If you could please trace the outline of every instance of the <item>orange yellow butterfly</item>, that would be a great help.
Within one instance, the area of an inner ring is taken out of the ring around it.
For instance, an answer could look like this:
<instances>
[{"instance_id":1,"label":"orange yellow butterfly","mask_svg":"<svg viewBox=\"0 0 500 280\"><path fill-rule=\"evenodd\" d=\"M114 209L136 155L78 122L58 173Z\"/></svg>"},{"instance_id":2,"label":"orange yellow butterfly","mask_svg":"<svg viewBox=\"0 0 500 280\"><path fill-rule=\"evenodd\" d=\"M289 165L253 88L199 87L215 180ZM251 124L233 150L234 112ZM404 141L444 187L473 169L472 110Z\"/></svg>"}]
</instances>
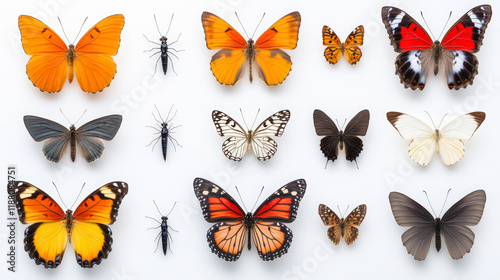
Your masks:
<instances>
[{"instance_id":1,"label":"orange yellow butterfly","mask_svg":"<svg viewBox=\"0 0 500 280\"><path fill-rule=\"evenodd\" d=\"M341 42L338 37L332 29L325 25L322 30L323 38L323 45L328 46L324 51L324 55L327 61L331 64L335 64L339 61L342 54L344 54L348 62L352 65L356 64L360 59L362 55L361 48L360 50L359 46L363 45L364 33L364 27L361 25L355 28L350 34L345 41L345 43Z\"/></svg>"},{"instance_id":2,"label":"orange yellow butterfly","mask_svg":"<svg viewBox=\"0 0 500 280\"><path fill-rule=\"evenodd\" d=\"M281 49L295 49L298 41L298 34L301 21L301 17L299 12L293 12L288 14L280 19L269 28L254 42L252 38L247 41L230 25L225 21L219 17L209 12L203 12L201 17L208 49L221 49L212 58L211 63L211 69L218 82L225 85L233 85L242 78L244 67L244 63L248 61L250 72L250 83L253 79L252 70L253 63L256 62L258 75L267 85L277 85L283 82L290 72L292 63L289 55Z\"/></svg>"},{"instance_id":3,"label":"orange yellow butterfly","mask_svg":"<svg viewBox=\"0 0 500 280\"><path fill-rule=\"evenodd\" d=\"M107 225L114 223L118 214L118 209L122 200L128 191L128 185L124 182L110 182L95 191L82 201L75 211L69 210L65 212L49 195L29 183L21 181L16 181L8 187L9 192L13 194L20 222L24 224L33 223L25 231L24 248L37 265L42 265L46 268L56 268L61 262L68 242L73 244L77 263L82 267L89 268L101 263L110 253L113 240L111 236L111 230Z\"/></svg>"},{"instance_id":4,"label":"orange yellow butterfly","mask_svg":"<svg viewBox=\"0 0 500 280\"><path fill-rule=\"evenodd\" d=\"M42 91L53 93L62 90L67 78L71 84L75 75L81 89L86 92L95 93L101 91L110 84L116 74L116 64L111 57L117 54L120 43L120 36L124 23L124 15L119 14L106 17L86 32L76 45L71 44L67 46L61 38L50 28L38 19L25 15L19 16L18 22L24 51L31 57L26 67L27 74L32 83Z\"/></svg>"}]
</instances>

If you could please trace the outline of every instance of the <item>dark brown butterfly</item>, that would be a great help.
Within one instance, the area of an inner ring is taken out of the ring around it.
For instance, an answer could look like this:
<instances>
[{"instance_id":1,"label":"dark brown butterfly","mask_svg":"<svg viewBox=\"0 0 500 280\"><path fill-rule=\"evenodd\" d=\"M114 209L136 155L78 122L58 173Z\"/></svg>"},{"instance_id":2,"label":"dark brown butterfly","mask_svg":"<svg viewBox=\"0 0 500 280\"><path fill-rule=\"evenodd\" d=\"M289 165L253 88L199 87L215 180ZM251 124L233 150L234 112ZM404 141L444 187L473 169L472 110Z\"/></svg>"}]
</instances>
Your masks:
<instances>
[{"instance_id":1,"label":"dark brown butterfly","mask_svg":"<svg viewBox=\"0 0 500 280\"><path fill-rule=\"evenodd\" d=\"M323 204L319 204L318 211L319 215L323 222L327 226L331 226L328 230L327 234L330 240L337 246L343 237L348 245L352 244L357 238L359 232L356 226L359 226L365 218L367 208L365 204L362 204L357 207L345 218L340 218L327 206Z\"/></svg>"},{"instance_id":2,"label":"dark brown butterfly","mask_svg":"<svg viewBox=\"0 0 500 280\"><path fill-rule=\"evenodd\" d=\"M433 237L436 239L435 243L437 251L440 251L441 245L441 233L442 233L449 252L453 259L460 259L471 250L475 236L471 229L466 226L473 226L478 224L482 216L486 200L486 195L484 190L477 190L470 193L456 203L440 218L434 218L425 208L415 201L402 193L396 192L390 192L389 198L393 214L399 226L412 227L402 234L402 241L409 254L413 255L415 259L420 261L425 259L428 253Z\"/></svg>"},{"instance_id":3,"label":"dark brown butterfly","mask_svg":"<svg viewBox=\"0 0 500 280\"><path fill-rule=\"evenodd\" d=\"M345 131L339 130L331 118L322 111L317 109L313 112L313 117L315 129L318 136L326 136L321 139L320 148L327 160L335 161L337 159L339 150L345 150L346 160L355 161L362 150L363 144L362 140L357 136L365 136L368 128L370 116L369 111L365 109L359 112L346 126Z\"/></svg>"}]
</instances>

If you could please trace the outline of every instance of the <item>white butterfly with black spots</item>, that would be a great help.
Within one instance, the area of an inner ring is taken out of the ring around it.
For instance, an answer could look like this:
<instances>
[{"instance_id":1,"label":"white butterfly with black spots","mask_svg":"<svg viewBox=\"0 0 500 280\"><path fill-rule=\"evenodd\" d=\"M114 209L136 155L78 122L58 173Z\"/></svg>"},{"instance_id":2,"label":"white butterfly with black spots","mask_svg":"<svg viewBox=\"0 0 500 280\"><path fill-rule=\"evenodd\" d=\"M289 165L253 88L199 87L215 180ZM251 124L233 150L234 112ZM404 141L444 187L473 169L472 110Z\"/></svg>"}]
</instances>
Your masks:
<instances>
[{"instance_id":1,"label":"white butterfly with black spots","mask_svg":"<svg viewBox=\"0 0 500 280\"><path fill-rule=\"evenodd\" d=\"M277 150L277 142L270 137L275 136L281 136L283 133L291 115L290 110L282 110L277 112L266 119L254 130L250 130L246 131L241 125L228 115L215 109L212 113L212 118L218 134L223 137L230 136L222 143L222 150L224 154L228 159L236 161L241 161L246 152L249 153L252 149L258 160L263 161L267 160L274 156Z\"/></svg>"}]
</instances>

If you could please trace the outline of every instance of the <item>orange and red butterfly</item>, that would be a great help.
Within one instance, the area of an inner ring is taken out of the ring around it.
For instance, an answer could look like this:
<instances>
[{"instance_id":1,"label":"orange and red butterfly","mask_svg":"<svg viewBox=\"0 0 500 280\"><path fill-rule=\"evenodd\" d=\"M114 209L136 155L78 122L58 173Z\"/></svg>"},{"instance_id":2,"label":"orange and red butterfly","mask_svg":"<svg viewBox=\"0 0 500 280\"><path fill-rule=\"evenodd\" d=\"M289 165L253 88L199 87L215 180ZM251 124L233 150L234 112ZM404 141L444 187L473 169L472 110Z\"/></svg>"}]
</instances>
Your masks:
<instances>
[{"instance_id":1,"label":"orange and red butterfly","mask_svg":"<svg viewBox=\"0 0 500 280\"><path fill-rule=\"evenodd\" d=\"M362 55L361 48L360 50L359 46L363 45L364 33L364 27L361 25L355 28L349 35L343 44L338 37L332 29L324 24L322 31L323 39L323 45L327 46L324 52L324 55L327 61L331 64L335 64L339 61L342 54L344 54L348 62L352 65L356 64L360 59Z\"/></svg>"},{"instance_id":2,"label":"orange and red butterfly","mask_svg":"<svg viewBox=\"0 0 500 280\"><path fill-rule=\"evenodd\" d=\"M68 242L73 244L77 262L81 267L90 268L100 263L110 254L112 244L111 229L107 226L114 223L118 214L118 209L122 200L129 190L126 182L111 182L101 187L86 197L74 211L70 210L64 211L49 195L29 183L21 181L15 181L12 186L8 185L8 191L12 190L20 222L24 224L33 223L25 231L24 248L37 265L42 265L46 268L56 268L61 262Z\"/></svg>"},{"instance_id":3,"label":"orange and red butterfly","mask_svg":"<svg viewBox=\"0 0 500 280\"><path fill-rule=\"evenodd\" d=\"M221 49L212 58L211 63L211 69L218 82L225 85L233 85L242 78L245 62L248 61L250 72L250 83L253 80L252 69L253 62L256 62L258 75L267 85L277 85L283 82L290 72L292 63L289 55L281 49L295 49L297 45L299 28L301 21L301 17L299 12L293 12L288 14L280 19L269 28L254 42L252 38L247 41L230 25L225 21L219 17L209 12L203 12L201 17L205 35L206 44L208 49Z\"/></svg>"},{"instance_id":4,"label":"orange and red butterfly","mask_svg":"<svg viewBox=\"0 0 500 280\"><path fill-rule=\"evenodd\" d=\"M67 46L61 38L50 28L38 19L25 15L19 16L18 22L24 51L31 57L26 67L27 74L32 83L42 91L53 93L61 90L67 79L71 83L75 75L81 89L86 92L95 93L101 91L110 84L116 74L116 64L111 57L117 54L120 43L120 36L124 23L124 15L118 14L103 19L85 33L76 45L71 44Z\"/></svg>"},{"instance_id":5,"label":"orange and red butterfly","mask_svg":"<svg viewBox=\"0 0 500 280\"><path fill-rule=\"evenodd\" d=\"M227 261L235 261L239 258L248 237L247 246L250 251L251 243L250 236L253 236L253 241L262 260L269 261L279 257L288 252L293 236L292 231L283 223L289 223L295 220L300 202L306 190L306 182L302 179L295 180L278 189L260 205L254 213L249 212L245 214L243 210L229 194L216 184L201 178L196 178L193 183L195 195L199 199L204 218L207 222L216 223L207 231L207 240L213 253Z\"/></svg>"}]
</instances>

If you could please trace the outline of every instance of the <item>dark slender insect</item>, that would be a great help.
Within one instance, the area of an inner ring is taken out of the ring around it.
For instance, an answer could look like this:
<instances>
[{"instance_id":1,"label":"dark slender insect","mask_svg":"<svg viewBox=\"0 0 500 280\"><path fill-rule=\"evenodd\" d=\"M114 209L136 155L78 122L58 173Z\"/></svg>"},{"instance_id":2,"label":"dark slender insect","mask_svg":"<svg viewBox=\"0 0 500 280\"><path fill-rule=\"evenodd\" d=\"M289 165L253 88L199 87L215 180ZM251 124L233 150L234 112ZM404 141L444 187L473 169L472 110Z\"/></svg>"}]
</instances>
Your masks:
<instances>
[{"instance_id":1,"label":"dark slender insect","mask_svg":"<svg viewBox=\"0 0 500 280\"><path fill-rule=\"evenodd\" d=\"M173 107L173 104L170 109L166 120L163 120L160 113L158 109L155 104L155 107L159 116L159 121L153 113L152 114L158 125L160 127L158 128L151 126L146 126L152 128L156 130L159 136L153 139L147 146L149 146L154 143L152 150L153 150L157 143L161 140L162 148L162 152L164 160L166 161L167 149L167 143L169 139L171 141L175 151L176 151L176 145L183 147L177 141L176 139L172 137L173 130L181 126L182 125L176 126L172 126L171 121L176 117L177 111L175 112L173 117L169 119L169 116Z\"/></svg>"},{"instance_id":2,"label":"dark slender insect","mask_svg":"<svg viewBox=\"0 0 500 280\"><path fill-rule=\"evenodd\" d=\"M155 65L155 71L153 75L156 73L158 63L161 58L162 68L165 76L168 69L168 62L170 61L171 66L173 71L177 74L174 69L173 63L170 56L171 55L178 59L178 57L172 52L170 50L177 52L184 51L182 50L176 50L170 46L177 42L182 34L180 33L176 41L169 44L167 43L168 39L167 37L174 15L173 13L167 31L164 37L160 31L157 22L156 17L154 14L155 23L158 31L161 37L159 38L160 43L155 42L150 40L143 34L146 39L151 43L158 45L160 47L154 47L149 50L144 51L146 52L150 52L154 50L159 50L151 55L150 58L160 53L160 55Z\"/></svg>"},{"instance_id":3,"label":"dark slender insect","mask_svg":"<svg viewBox=\"0 0 500 280\"><path fill-rule=\"evenodd\" d=\"M172 208L169 213L165 216L161 213L155 201L153 200L154 203L158 211L161 216L161 222L154 218L147 216L144 217L154 220L160 224L159 226L150 228L148 230L152 229L156 229L160 228L160 231L156 237L155 240L157 244L155 251L156 252L158 248L160 241L160 236L161 238L162 248L164 255L166 255L167 249L171 252L170 247L170 242L173 241L171 237L169 232L169 228L177 233L178 231L169 226L167 222L168 220L168 216L173 210L176 204L176 201L174 204Z\"/></svg>"}]
</instances>

